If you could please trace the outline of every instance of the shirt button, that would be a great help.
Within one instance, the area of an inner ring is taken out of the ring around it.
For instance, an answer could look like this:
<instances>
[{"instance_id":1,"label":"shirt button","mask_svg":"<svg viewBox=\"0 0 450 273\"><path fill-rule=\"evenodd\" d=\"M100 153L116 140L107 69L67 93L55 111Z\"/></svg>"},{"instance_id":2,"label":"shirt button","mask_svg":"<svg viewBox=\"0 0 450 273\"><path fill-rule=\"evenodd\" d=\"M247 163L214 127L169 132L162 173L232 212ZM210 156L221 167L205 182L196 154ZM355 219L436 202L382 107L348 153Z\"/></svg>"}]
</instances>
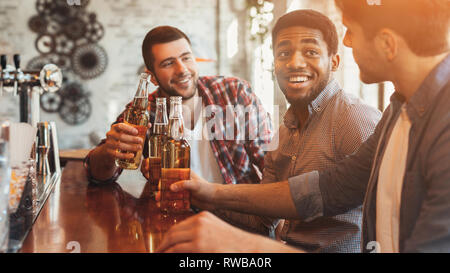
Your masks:
<instances>
[{"instance_id":1,"label":"shirt button","mask_svg":"<svg viewBox=\"0 0 450 273\"><path fill-rule=\"evenodd\" d=\"M291 157L292 161L295 161L296 160L296 156L294 155Z\"/></svg>"}]
</instances>

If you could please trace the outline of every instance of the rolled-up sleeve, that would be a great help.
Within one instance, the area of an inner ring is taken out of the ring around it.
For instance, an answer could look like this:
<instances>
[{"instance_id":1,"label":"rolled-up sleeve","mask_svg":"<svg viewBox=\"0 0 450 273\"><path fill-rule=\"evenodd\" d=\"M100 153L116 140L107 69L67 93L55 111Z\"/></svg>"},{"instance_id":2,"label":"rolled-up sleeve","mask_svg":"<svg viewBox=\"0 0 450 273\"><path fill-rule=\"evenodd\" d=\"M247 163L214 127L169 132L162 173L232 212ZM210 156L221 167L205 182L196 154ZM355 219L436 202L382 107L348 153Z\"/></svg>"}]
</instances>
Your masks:
<instances>
[{"instance_id":1,"label":"rolled-up sleeve","mask_svg":"<svg viewBox=\"0 0 450 273\"><path fill-rule=\"evenodd\" d=\"M292 198L297 210L300 219L306 221L310 221L320 216L333 216L344 213L361 205L365 195L367 185L369 178L374 155L381 131L385 123L389 119L388 115L383 115L374 132L361 146L355 154L339 162L335 167L319 171L315 171L292 177L288 179Z\"/></svg>"},{"instance_id":2,"label":"rolled-up sleeve","mask_svg":"<svg viewBox=\"0 0 450 273\"><path fill-rule=\"evenodd\" d=\"M297 210L300 219L304 221L310 221L315 219L315 218L323 216L323 203L322 196L319 185L319 173L316 171L312 171L298 176L292 177L288 179L291 196Z\"/></svg>"}]
</instances>

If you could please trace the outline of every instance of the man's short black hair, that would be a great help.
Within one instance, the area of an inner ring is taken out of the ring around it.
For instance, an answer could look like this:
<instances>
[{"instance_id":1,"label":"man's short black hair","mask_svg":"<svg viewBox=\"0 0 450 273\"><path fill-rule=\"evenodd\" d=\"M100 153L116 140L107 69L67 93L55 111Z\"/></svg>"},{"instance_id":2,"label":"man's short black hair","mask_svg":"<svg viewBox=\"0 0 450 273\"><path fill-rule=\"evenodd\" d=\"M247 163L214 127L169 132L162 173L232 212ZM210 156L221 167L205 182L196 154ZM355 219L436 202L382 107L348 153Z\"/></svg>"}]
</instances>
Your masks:
<instances>
[{"instance_id":1,"label":"man's short black hair","mask_svg":"<svg viewBox=\"0 0 450 273\"><path fill-rule=\"evenodd\" d=\"M305 27L319 30L322 34L327 45L328 51L328 55L331 56L336 54L338 50L338 37L336 27L332 21L326 16L319 12L313 10L307 9L302 10L296 10L288 13L280 17L277 21L272 31L272 45L275 50L275 44L278 33L283 29L290 27L297 26L301 26Z\"/></svg>"},{"instance_id":2,"label":"man's short black hair","mask_svg":"<svg viewBox=\"0 0 450 273\"><path fill-rule=\"evenodd\" d=\"M157 44L168 43L177 40L182 39L186 39L190 46L192 44L186 34L177 28L170 26L160 26L155 28L154 28L147 33L144 39L142 46L142 53L145 64L148 70L154 73L154 69L153 65L154 61L154 57L152 53L152 49L153 45Z\"/></svg>"},{"instance_id":3,"label":"man's short black hair","mask_svg":"<svg viewBox=\"0 0 450 273\"><path fill-rule=\"evenodd\" d=\"M383 28L388 28L394 31L405 39L410 49L418 56L432 56L442 54L449 50L448 38L450 15L450 0L381 0L377 3L371 5L365 0L335 0L336 6L342 11L343 16L359 24L364 30L365 35L369 39L373 39L379 30Z\"/></svg>"}]
</instances>

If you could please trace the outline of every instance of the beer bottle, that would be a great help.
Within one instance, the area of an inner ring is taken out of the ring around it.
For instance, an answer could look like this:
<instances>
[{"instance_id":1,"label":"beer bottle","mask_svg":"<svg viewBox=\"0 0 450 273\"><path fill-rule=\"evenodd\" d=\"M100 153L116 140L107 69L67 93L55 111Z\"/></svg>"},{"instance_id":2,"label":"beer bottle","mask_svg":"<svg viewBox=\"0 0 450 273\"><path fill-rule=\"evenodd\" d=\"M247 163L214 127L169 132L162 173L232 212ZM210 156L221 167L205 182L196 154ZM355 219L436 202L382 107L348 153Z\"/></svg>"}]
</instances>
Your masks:
<instances>
[{"instance_id":1,"label":"beer bottle","mask_svg":"<svg viewBox=\"0 0 450 273\"><path fill-rule=\"evenodd\" d=\"M166 107L166 98L156 98L156 104L155 119L152 125L153 127L153 134L149 138L149 175L150 191L154 192L157 191L161 172L161 158L162 146L166 139L167 138L168 122Z\"/></svg>"},{"instance_id":2,"label":"beer bottle","mask_svg":"<svg viewBox=\"0 0 450 273\"><path fill-rule=\"evenodd\" d=\"M173 183L182 180L186 180L190 179L190 148L189 144L183 135L184 133L184 126L182 114L182 98L178 96L174 97L170 97L170 111L169 120L168 137L163 146L161 160L161 177L159 186L160 192L161 190L160 206L163 211L170 212L184 212L190 210L190 194L188 191L178 192L171 192L169 187Z\"/></svg>"},{"instance_id":3,"label":"beer bottle","mask_svg":"<svg viewBox=\"0 0 450 273\"><path fill-rule=\"evenodd\" d=\"M150 86L149 75L146 73L141 73L137 91L134 97L132 104L125 110L124 117L124 123L132 126L138 130L138 136L145 140L147 131L147 127L149 119L147 108L148 104L148 90ZM116 159L116 165L124 169L137 169L141 163L142 150L134 153L134 157L130 159Z\"/></svg>"}]
</instances>

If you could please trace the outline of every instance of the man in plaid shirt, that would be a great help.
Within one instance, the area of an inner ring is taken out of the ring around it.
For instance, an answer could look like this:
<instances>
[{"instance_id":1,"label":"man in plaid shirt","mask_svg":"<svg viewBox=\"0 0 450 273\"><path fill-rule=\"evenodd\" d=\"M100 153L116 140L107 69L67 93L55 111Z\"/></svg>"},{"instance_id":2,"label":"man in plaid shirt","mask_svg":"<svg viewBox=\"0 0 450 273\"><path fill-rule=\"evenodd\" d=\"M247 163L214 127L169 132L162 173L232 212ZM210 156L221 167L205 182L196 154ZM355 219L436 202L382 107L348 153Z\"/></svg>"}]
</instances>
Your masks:
<instances>
[{"instance_id":1,"label":"man in plaid shirt","mask_svg":"<svg viewBox=\"0 0 450 273\"><path fill-rule=\"evenodd\" d=\"M272 134L272 126L268 115L248 83L237 78L217 76L199 77L196 62L192 52L189 38L182 32L174 27L163 26L152 29L146 36L142 46L143 57L151 76L151 82L160 87L156 91L149 95L150 123L155 119L156 97L182 96L184 109L190 110L191 115L184 113L185 120L192 121L184 128L194 133L203 131L200 125L204 122L211 125L209 135L193 145L195 140L191 140L191 168L194 172L209 176L210 180L219 183L235 184L240 183L254 183L260 181L264 163L264 147L270 142ZM134 128L123 123L123 114L121 114L98 146L89 153L85 160L85 167L90 181L99 183L115 181L123 170L115 165L115 159L128 159L133 157L133 153L144 147L144 155L147 155L146 143L139 138ZM201 107L211 111L201 123L196 117ZM141 169L144 175L148 172L148 161L145 160Z\"/></svg>"}]
</instances>

